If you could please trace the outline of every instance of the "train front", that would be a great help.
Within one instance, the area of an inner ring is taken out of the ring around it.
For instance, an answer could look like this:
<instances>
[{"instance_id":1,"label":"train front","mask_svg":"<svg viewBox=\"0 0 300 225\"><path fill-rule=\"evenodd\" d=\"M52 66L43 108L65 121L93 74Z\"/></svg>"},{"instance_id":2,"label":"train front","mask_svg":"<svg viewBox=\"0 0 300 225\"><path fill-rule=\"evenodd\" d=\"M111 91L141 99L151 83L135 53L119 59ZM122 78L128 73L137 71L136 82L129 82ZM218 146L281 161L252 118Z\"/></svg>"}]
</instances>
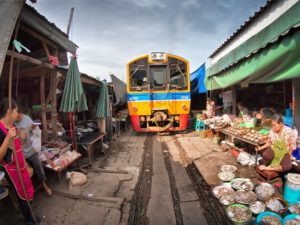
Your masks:
<instances>
[{"instance_id":1,"label":"train front","mask_svg":"<svg viewBox=\"0 0 300 225\"><path fill-rule=\"evenodd\" d=\"M190 108L190 81L189 62L181 57L161 52L157 52L142 56L131 61L127 65L127 96L128 108L134 130L140 132L182 131L186 129L188 125L188 119Z\"/></svg>"}]
</instances>

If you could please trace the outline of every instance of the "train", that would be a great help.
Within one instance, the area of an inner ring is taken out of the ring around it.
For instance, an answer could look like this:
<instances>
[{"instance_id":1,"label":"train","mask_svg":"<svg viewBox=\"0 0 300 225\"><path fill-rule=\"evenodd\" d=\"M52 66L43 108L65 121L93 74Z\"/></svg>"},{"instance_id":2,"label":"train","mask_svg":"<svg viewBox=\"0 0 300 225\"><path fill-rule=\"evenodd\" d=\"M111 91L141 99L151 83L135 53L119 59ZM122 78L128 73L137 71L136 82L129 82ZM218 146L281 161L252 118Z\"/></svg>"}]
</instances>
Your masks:
<instances>
[{"instance_id":1,"label":"train","mask_svg":"<svg viewBox=\"0 0 300 225\"><path fill-rule=\"evenodd\" d=\"M138 132L159 132L182 131L187 130L191 102L190 87L190 72L189 61L179 56L163 52L151 52L151 53L143 55L128 62L126 67L127 71L127 102L129 115L133 129Z\"/></svg>"}]
</instances>

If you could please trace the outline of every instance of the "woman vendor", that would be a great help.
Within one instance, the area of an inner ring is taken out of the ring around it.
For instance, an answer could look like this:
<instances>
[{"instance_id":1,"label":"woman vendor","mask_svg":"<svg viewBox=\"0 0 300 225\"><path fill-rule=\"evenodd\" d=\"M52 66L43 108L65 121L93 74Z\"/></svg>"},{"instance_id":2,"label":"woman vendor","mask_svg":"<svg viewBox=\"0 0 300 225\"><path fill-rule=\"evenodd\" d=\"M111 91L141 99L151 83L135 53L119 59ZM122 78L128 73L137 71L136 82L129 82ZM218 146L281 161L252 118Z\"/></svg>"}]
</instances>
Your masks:
<instances>
[{"instance_id":1,"label":"woman vendor","mask_svg":"<svg viewBox=\"0 0 300 225\"><path fill-rule=\"evenodd\" d=\"M265 165L258 166L260 170L264 170L280 172L285 172L289 171L292 167L291 156L292 152L296 147L296 142L297 136L294 130L284 125L281 116L275 115L272 119L272 129L269 134L269 139L267 143L263 146L257 148L256 150L261 153Z\"/></svg>"},{"instance_id":2,"label":"woman vendor","mask_svg":"<svg viewBox=\"0 0 300 225\"><path fill-rule=\"evenodd\" d=\"M14 127L10 127L10 120L15 121L18 115L16 102L12 100L12 112L9 111L9 102L7 98L3 98L0 103L0 170L5 171L5 177L11 187L13 187L17 197L19 203L20 209L24 217L26 225L35 224L31 213L30 208L26 200L26 196L22 189L21 182L18 175L17 171L16 160L13 154L13 147L16 153L17 159L19 163L21 176L25 187L25 191L29 200L32 201L34 194L34 189L26 166L24 157L19 138L17 137L16 128Z\"/></svg>"}]
</instances>

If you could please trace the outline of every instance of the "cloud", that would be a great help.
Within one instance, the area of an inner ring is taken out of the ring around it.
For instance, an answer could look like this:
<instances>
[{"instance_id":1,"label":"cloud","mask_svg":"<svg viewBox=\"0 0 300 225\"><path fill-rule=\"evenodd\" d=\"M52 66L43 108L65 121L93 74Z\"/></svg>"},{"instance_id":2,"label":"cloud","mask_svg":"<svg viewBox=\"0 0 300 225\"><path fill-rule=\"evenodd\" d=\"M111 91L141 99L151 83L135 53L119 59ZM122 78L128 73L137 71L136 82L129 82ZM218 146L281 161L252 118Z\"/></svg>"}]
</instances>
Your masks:
<instances>
[{"instance_id":1,"label":"cloud","mask_svg":"<svg viewBox=\"0 0 300 225\"><path fill-rule=\"evenodd\" d=\"M34 7L49 20L65 31L71 6L75 8L70 37L79 47L78 52L78 59L80 70L85 73L94 76L100 76L107 79L110 71L122 79L126 72L126 63L134 58L152 51L165 51L182 56L190 61L192 71L198 68L216 48L220 46L239 26L267 0L225 0L107 0L64 0L38 0Z\"/></svg>"}]
</instances>

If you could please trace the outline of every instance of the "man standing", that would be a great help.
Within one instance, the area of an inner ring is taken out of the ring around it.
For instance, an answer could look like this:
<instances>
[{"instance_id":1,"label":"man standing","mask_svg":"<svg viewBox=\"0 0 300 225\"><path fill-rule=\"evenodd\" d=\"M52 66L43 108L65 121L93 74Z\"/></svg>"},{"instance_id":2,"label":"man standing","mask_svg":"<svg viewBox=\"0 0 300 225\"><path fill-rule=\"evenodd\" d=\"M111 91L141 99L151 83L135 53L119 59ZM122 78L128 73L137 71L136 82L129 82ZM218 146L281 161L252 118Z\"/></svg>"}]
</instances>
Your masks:
<instances>
[{"instance_id":1,"label":"man standing","mask_svg":"<svg viewBox=\"0 0 300 225\"><path fill-rule=\"evenodd\" d=\"M42 165L37 152L33 149L31 139L30 141L30 136L32 131L35 127L34 123L31 118L27 115L23 114L21 107L18 107L18 111L17 120L15 121L15 125L18 129L19 130L25 130L25 134L22 142L23 146L22 145L23 149L24 156L26 160L32 167L39 180L42 184L45 191L46 191L47 195L52 196L52 190L47 186L45 173Z\"/></svg>"}]
</instances>

